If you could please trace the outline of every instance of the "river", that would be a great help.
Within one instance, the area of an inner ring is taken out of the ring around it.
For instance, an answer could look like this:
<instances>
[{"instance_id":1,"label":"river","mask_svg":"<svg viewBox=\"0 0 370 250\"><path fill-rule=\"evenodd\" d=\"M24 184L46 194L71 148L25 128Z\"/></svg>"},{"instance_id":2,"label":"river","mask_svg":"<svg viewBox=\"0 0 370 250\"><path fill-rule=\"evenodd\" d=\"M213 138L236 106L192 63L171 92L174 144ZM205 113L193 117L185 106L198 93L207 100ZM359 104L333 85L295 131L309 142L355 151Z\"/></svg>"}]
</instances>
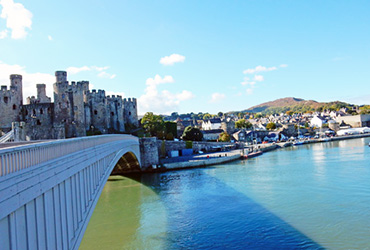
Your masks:
<instances>
[{"instance_id":1,"label":"river","mask_svg":"<svg viewBox=\"0 0 370 250\"><path fill-rule=\"evenodd\" d=\"M79 249L276 249L370 249L370 155L369 138L357 139L304 145L282 149L266 153L259 157L200 169L194 169L144 175L134 178L112 176L105 186L89 224Z\"/></svg>"}]
</instances>

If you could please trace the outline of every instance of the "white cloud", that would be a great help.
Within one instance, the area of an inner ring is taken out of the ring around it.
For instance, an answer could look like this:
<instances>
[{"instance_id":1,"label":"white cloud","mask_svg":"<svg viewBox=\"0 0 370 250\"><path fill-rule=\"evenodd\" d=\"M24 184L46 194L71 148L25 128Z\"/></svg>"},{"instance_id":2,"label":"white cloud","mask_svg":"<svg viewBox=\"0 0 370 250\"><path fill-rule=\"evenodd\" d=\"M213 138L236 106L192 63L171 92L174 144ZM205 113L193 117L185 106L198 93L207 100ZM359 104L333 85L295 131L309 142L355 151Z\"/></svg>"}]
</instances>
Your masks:
<instances>
[{"instance_id":1,"label":"white cloud","mask_svg":"<svg viewBox=\"0 0 370 250\"><path fill-rule=\"evenodd\" d=\"M91 66L90 68L93 70L99 71L103 71L109 69L109 66L100 67L96 66Z\"/></svg>"},{"instance_id":2,"label":"white cloud","mask_svg":"<svg viewBox=\"0 0 370 250\"><path fill-rule=\"evenodd\" d=\"M3 39L7 37L7 35L8 31L6 30L4 30L0 32L0 39Z\"/></svg>"},{"instance_id":3,"label":"white cloud","mask_svg":"<svg viewBox=\"0 0 370 250\"><path fill-rule=\"evenodd\" d=\"M251 95L253 93L253 89L252 88L248 88L247 90L246 88L246 93L247 95Z\"/></svg>"},{"instance_id":4,"label":"white cloud","mask_svg":"<svg viewBox=\"0 0 370 250\"><path fill-rule=\"evenodd\" d=\"M246 77L244 77L244 81L240 83L243 85L253 85L257 82L253 81L250 81L250 78Z\"/></svg>"},{"instance_id":5,"label":"white cloud","mask_svg":"<svg viewBox=\"0 0 370 250\"><path fill-rule=\"evenodd\" d=\"M281 64L280 67L283 68L288 67L288 65L286 64Z\"/></svg>"},{"instance_id":6,"label":"white cloud","mask_svg":"<svg viewBox=\"0 0 370 250\"><path fill-rule=\"evenodd\" d=\"M66 69L67 73L72 75L75 74L85 71L90 71L91 69L91 68L87 66L82 66L84 67L69 67Z\"/></svg>"},{"instance_id":7,"label":"white cloud","mask_svg":"<svg viewBox=\"0 0 370 250\"><path fill-rule=\"evenodd\" d=\"M254 78L254 80L260 82L264 81L264 77L261 75L255 75Z\"/></svg>"},{"instance_id":8,"label":"white cloud","mask_svg":"<svg viewBox=\"0 0 370 250\"><path fill-rule=\"evenodd\" d=\"M2 7L2 11L0 17L6 20L6 27L11 30L11 39L21 39L26 37L27 33L26 29L31 29L32 23L32 13L28 10L20 3L16 3L12 0L0 0L0 4ZM4 31L2 31L2 35L4 36Z\"/></svg>"},{"instance_id":9,"label":"white cloud","mask_svg":"<svg viewBox=\"0 0 370 250\"><path fill-rule=\"evenodd\" d=\"M176 97L179 101L183 101L188 100L193 98L195 96L192 93L192 92L185 90L184 89L181 93L177 94L176 93Z\"/></svg>"},{"instance_id":10,"label":"white cloud","mask_svg":"<svg viewBox=\"0 0 370 250\"><path fill-rule=\"evenodd\" d=\"M211 97L211 98L210 102L213 103L219 102L224 99L225 99L226 95L225 97L225 94L219 93L213 93Z\"/></svg>"},{"instance_id":11,"label":"white cloud","mask_svg":"<svg viewBox=\"0 0 370 250\"><path fill-rule=\"evenodd\" d=\"M169 65L173 65L174 63L183 62L185 61L185 56L184 56L177 54L171 54L173 55L163 57L160 59L160 63L167 66Z\"/></svg>"},{"instance_id":12,"label":"white cloud","mask_svg":"<svg viewBox=\"0 0 370 250\"><path fill-rule=\"evenodd\" d=\"M53 40L52 36L48 35L48 40L51 41Z\"/></svg>"},{"instance_id":13,"label":"white cloud","mask_svg":"<svg viewBox=\"0 0 370 250\"><path fill-rule=\"evenodd\" d=\"M42 73L39 72L35 73L30 73L26 71L25 67L18 65L9 65L0 61L0 84L9 86L10 84L9 76L12 74L18 74L22 75L23 89L23 94L24 104L27 96L36 96L37 93L36 86L37 83L42 83L46 84L46 91L48 96L53 98L53 84L55 81L55 76L50 74Z\"/></svg>"},{"instance_id":14,"label":"white cloud","mask_svg":"<svg viewBox=\"0 0 370 250\"><path fill-rule=\"evenodd\" d=\"M180 102L188 100L194 98L194 96L191 92L187 90L183 90L179 93L173 93L167 90L158 91L159 85L175 82L172 76L166 76L162 77L158 75L154 76L156 77L146 79L146 85L145 92L142 96L138 98L139 112L140 114L144 114L146 112L152 112L162 114L168 114L179 108L178 107Z\"/></svg>"},{"instance_id":15,"label":"white cloud","mask_svg":"<svg viewBox=\"0 0 370 250\"><path fill-rule=\"evenodd\" d=\"M100 72L98 75L98 77L103 78L112 79L116 77L116 74L110 74L104 71Z\"/></svg>"},{"instance_id":16,"label":"white cloud","mask_svg":"<svg viewBox=\"0 0 370 250\"><path fill-rule=\"evenodd\" d=\"M148 78L146 81L146 85L149 86L160 85L158 84L173 83L174 81L174 80L172 76L166 76L162 78L162 77L157 74L154 78Z\"/></svg>"},{"instance_id":17,"label":"white cloud","mask_svg":"<svg viewBox=\"0 0 370 250\"><path fill-rule=\"evenodd\" d=\"M252 69L247 69L242 72L245 74L251 74L259 72L265 72L270 71L277 70L277 66L276 68L275 66L271 67L258 66Z\"/></svg>"},{"instance_id":18,"label":"white cloud","mask_svg":"<svg viewBox=\"0 0 370 250\"><path fill-rule=\"evenodd\" d=\"M106 72L105 70L109 69L109 66L100 67L96 66L84 66L80 67L69 67L66 69L67 73L72 75L85 71L95 71L99 72L97 76L101 78L112 79L116 77L116 74L111 74Z\"/></svg>"}]
</instances>

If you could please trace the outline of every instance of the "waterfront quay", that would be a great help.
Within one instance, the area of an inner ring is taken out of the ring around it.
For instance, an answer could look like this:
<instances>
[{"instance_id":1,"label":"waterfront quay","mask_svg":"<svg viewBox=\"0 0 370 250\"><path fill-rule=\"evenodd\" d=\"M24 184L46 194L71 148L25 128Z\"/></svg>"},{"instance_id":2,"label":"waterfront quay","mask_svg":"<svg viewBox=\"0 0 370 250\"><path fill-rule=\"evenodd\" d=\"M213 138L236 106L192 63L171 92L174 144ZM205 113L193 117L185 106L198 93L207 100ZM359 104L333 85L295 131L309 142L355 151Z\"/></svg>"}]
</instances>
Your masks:
<instances>
[{"instance_id":1,"label":"waterfront quay","mask_svg":"<svg viewBox=\"0 0 370 250\"><path fill-rule=\"evenodd\" d=\"M181 156L173 158L169 158L161 159L159 166L154 166L156 167L148 169L144 172L158 172L183 169L212 166L211 165L221 164L233 161L251 158L247 156L259 151L266 152L282 148L293 146L293 142L280 142L276 143L261 143L253 145L245 146L244 148L232 150L191 155L187 156ZM350 135L306 140L305 139L304 144L319 143L325 143L331 141L335 141L353 139L361 138L366 137L370 137L370 132L365 134Z\"/></svg>"}]
</instances>

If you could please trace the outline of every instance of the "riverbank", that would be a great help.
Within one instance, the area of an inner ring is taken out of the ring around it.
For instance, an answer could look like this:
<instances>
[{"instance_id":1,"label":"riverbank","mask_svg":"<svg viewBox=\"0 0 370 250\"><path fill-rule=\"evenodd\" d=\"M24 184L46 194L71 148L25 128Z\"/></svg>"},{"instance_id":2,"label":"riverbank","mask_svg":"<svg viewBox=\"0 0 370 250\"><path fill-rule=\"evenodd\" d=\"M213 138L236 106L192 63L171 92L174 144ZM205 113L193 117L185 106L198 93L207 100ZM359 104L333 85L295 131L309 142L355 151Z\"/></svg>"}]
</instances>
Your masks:
<instances>
[{"instance_id":1,"label":"riverbank","mask_svg":"<svg viewBox=\"0 0 370 250\"><path fill-rule=\"evenodd\" d=\"M210 166L229 162L241 159L243 155L243 152L240 148L239 150L235 150L209 153L196 155L186 156L182 156L170 159L162 159L159 166L154 166L144 171L145 172L161 172L175 170L193 168L206 167Z\"/></svg>"},{"instance_id":2,"label":"riverbank","mask_svg":"<svg viewBox=\"0 0 370 250\"><path fill-rule=\"evenodd\" d=\"M143 172L160 172L183 169L205 167L225 163L242 159L248 158L248 154L252 153L252 146L243 149L239 149L235 150L218 152L196 155L178 157L171 159L162 159L159 165L148 169ZM315 143L323 143L331 141L354 139L366 137L370 137L370 134L359 134L357 135L352 135L333 137L331 138L306 140L304 144ZM292 146L292 142L282 142L280 143L276 143L258 144L253 146L256 151L256 149L265 153L274 150L285 147Z\"/></svg>"}]
</instances>

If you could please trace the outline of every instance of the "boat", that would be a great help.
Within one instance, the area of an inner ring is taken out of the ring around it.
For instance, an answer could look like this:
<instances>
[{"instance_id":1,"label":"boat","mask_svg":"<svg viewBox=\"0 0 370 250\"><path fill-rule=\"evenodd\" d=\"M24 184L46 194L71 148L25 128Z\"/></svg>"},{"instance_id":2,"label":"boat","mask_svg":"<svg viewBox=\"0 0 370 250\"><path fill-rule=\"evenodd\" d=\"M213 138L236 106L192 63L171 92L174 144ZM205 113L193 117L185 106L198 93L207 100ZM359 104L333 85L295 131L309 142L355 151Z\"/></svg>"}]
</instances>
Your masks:
<instances>
[{"instance_id":1,"label":"boat","mask_svg":"<svg viewBox=\"0 0 370 250\"><path fill-rule=\"evenodd\" d=\"M296 146L300 145L305 144L305 142L300 140L298 141L293 142L293 145Z\"/></svg>"},{"instance_id":2,"label":"boat","mask_svg":"<svg viewBox=\"0 0 370 250\"><path fill-rule=\"evenodd\" d=\"M261 151L257 151L255 152L249 153L246 155L244 155L244 158L247 159L251 158L256 157L263 154L263 152Z\"/></svg>"}]
</instances>

